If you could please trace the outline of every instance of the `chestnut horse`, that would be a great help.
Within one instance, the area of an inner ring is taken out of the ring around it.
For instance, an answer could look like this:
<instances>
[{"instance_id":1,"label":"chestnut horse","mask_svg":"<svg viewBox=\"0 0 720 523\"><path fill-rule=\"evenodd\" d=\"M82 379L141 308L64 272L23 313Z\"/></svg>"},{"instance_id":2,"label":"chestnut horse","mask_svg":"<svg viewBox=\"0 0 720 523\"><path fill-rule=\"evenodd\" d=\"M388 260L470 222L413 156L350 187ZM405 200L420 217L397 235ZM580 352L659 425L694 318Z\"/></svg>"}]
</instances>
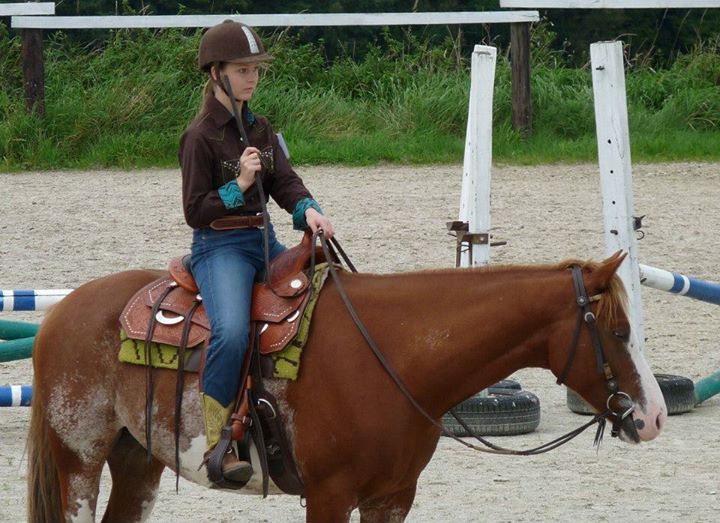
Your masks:
<instances>
[{"instance_id":1,"label":"chestnut horse","mask_svg":"<svg viewBox=\"0 0 720 523\"><path fill-rule=\"evenodd\" d=\"M620 438L632 442L651 440L659 434L667 413L660 389L630 333L623 287L615 272L624 257L614 256L601 263L568 261L554 266L513 266L478 269L443 270L384 275L341 273L340 280L367 329L415 400L436 420L463 400L523 367L541 367L561 376L571 352L578 314L570 263L579 263L588 295L600 295L592 304L606 359L622 392L632 398L631 411L620 431ZM156 371L151 459L145 453L145 368L118 362L119 315L134 292L163 273L136 269L97 279L78 288L48 313L36 337L34 352L34 393L29 441L29 521L94 521L102 466L108 463L113 483L103 522L144 521L150 516L164 467L174 467L174 438L175 372L163 370ZM359 508L363 522L404 521L414 499L418 477L433 455L441 431L418 412L379 364L347 312L335 283L329 279L318 301L298 380L293 382L269 380L267 386L277 396L305 489L307 522L347 522L353 509ZM208 486L205 469L199 469L206 443L195 374L185 382L180 443L181 477ZM604 375L599 372L589 330L582 327L564 382L602 413L609 395ZM260 494L260 483L255 477L240 493Z\"/></svg>"}]
</instances>

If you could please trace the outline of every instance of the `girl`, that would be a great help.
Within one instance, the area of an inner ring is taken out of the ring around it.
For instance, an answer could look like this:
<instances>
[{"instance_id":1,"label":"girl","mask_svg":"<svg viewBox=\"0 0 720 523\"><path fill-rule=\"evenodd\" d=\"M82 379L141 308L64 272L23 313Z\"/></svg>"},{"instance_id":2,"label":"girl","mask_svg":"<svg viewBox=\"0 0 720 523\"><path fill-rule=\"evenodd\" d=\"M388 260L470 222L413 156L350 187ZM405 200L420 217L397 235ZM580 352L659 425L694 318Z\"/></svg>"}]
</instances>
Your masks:
<instances>
[{"instance_id":1,"label":"girl","mask_svg":"<svg viewBox=\"0 0 720 523\"><path fill-rule=\"evenodd\" d=\"M333 226L289 163L269 122L249 109L247 105L257 87L261 65L271 59L255 31L245 24L228 20L208 30L201 38L197 65L209 74L201 111L182 135L179 152L182 177L182 195L185 220L193 230L191 265L212 327L204 370L201 379L201 395L209 453L219 441L221 428L228 424L238 389L241 370L249 342L250 305L255 274L264 268L263 234L260 195L255 177L258 173L265 193L292 215L295 230L322 229L327 239L333 236ZM251 463L239 460L232 451L224 456L222 470L225 480L245 484L252 475ZM271 259L286 248L277 241L271 224L268 231ZM231 93L240 110L242 123L249 143L245 143L234 119ZM224 225L221 231L216 220L223 218Z\"/></svg>"}]
</instances>

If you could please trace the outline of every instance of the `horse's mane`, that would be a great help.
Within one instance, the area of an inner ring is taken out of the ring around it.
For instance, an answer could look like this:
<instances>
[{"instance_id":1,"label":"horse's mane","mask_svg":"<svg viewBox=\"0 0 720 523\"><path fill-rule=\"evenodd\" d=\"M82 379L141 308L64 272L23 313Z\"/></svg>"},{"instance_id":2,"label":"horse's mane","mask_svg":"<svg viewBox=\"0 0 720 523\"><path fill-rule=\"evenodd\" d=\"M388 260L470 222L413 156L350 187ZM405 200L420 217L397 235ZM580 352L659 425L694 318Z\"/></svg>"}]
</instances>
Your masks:
<instances>
[{"instance_id":1,"label":"horse's mane","mask_svg":"<svg viewBox=\"0 0 720 523\"><path fill-rule=\"evenodd\" d=\"M614 274L609 283L608 287L600 294L596 314L598 322L605 327L610 326L616 323L620 315L627 315L627 294L621 279L618 275ZM567 271L577 264L584 272L591 273L600 268L601 263L592 260L566 259L556 264L542 265L506 265L488 266L477 269L491 272L498 271L508 271L512 270L522 272L544 270L555 271L559 270Z\"/></svg>"},{"instance_id":2,"label":"horse's mane","mask_svg":"<svg viewBox=\"0 0 720 523\"><path fill-rule=\"evenodd\" d=\"M611 279L607 288L600 294L596 313L599 324L607 327L615 324L619 316L627 314L628 307L626 291L619 276L615 274ZM492 265L463 269L464 271L482 273L515 272L519 273L544 271L568 271L572 266L577 265L586 273L592 273L600 268L601 263L591 260L567 259L555 264L521 265L510 264ZM377 274L373 276L382 278L386 277L409 276L423 274L427 275L436 274L449 274L456 273L457 269L440 268L436 269L428 269L403 273Z\"/></svg>"}]
</instances>

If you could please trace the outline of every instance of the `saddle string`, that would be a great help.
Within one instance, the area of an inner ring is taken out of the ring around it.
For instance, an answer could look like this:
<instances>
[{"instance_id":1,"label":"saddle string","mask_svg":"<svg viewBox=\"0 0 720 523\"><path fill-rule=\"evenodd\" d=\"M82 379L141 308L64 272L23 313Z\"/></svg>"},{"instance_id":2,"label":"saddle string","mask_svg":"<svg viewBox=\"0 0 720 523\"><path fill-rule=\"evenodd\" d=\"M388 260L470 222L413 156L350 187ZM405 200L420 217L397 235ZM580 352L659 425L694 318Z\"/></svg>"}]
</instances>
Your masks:
<instances>
[{"instance_id":1,"label":"saddle string","mask_svg":"<svg viewBox=\"0 0 720 523\"><path fill-rule=\"evenodd\" d=\"M154 390L153 370L151 363L151 342L155 329L157 323L156 318L160 305L167 296L177 285L170 284L155 302L152 307L145 342L146 383L146 406L145 411L146 425L145 429L147 462L150 463L152 459L152 446L151 435L152 429L151 425Z\"/></svg>"},{"instance_id":2,"label":"saddle string","mask_svg":"<svg viewBox=\"0 0 720 523\"><path fill-rule=\"evenodd\" d=\"M182 406L185 372L185 354L189 338L189 335L192 324L192 318L201 303L201 298L197 295L185 317L182 334L178 351L178 371L176 377L176 393L175 416L174 431L175 453L176 479L175 485L176 489L176 494L179 490L180 464L179 442Z\"/></svg>"},{"instance_id":3,"label":"saddle string","mask_svg":"<svg viewBox=\"0 0 720 523\"><path fill-rule=\"evenodd\" d=\"M470 443L450 433L418 403L411 393L386 359L357 313L348 296L333 264L329 264L329 271L337 288L338 292L350 315L368 345L386 372L406 398L421 415L434 426L440 429L442 434L473 450L486 453L510 455L532 455L544 453L554 449L570 441L595 423L600 423L608 415L613 413L609 407L605 412L598 414L585 424L556 439L532 449L518 450L508 449L491 443L475 433L452 409L451 412L455 419L476 439L488 448L480 447ZM321 231L317 234L326 257L330 255L328 243ZM604 424L600 424L595 439L598 444L602 436L601 428L604 429Z\"/></svg>"}]
</instances>

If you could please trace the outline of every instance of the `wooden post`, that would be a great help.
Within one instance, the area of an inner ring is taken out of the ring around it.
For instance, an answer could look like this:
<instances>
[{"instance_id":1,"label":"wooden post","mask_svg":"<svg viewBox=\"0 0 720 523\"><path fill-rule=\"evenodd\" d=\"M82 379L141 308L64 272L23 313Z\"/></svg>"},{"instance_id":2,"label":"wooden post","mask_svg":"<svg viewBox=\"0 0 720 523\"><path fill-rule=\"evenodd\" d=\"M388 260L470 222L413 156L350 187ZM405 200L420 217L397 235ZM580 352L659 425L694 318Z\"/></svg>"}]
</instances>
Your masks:
<instances>
[{"instance_id":1,"label":"wooden post","mask_svg":"<svg viewBox=\"0 0 720 523\"><path fill-rule=\"evenodd\" d=\"M471 69L471 80L461 196L459 220L467 223L470 236L476 239L485 238L483 242L470 241L466 252L462 253L460 266L467 267L471 265L482 266L487 265L489 260L490 202L490 188L492 157L492 123L494 86L497 51L495 47L476 45L472 54ZM464 233L457 231L458 237Z\"/></svg>"},{"instance_id":2,"label":"wooden post","mask_svg":"<svg viewBox=\"0 0 720 523\"><path fill-rule=\"evenodd\" d=\"M633 218L634 213L631 158L624 69L623 45L621 41L592 43L590 47L599 164L603 200L604 234L607 256L619 250L625 250L629 254L617 272L624 284L628 294L631 327L637 338L640 350L644 349L645 339L636 236Z\"/></svg>"},{"instance_id":3,"label":"wooden post","mask_svg":"<svg viewBox=\"0 0 720 523\"><path fill-rule=\"evenodd\" d=\"M532 105L530 81L530 23L511 23L511 53L512 97L512 128L520 132L522 136L526 137L530 135L532 130Z\"/></svg>"},{"instance_id":4,"label":"wooden post","mask_svg":"<svg viewBox=\"0 0 720 523\"><path fill-rule=\"evenodd\" d=\"M39 116L44 116L45 112L44 93L44 71L42 42L43 34L41 29L21 29L22 47L23 76L27 111L31 112L35 111Z\"/></svg>"}]
</instances>

